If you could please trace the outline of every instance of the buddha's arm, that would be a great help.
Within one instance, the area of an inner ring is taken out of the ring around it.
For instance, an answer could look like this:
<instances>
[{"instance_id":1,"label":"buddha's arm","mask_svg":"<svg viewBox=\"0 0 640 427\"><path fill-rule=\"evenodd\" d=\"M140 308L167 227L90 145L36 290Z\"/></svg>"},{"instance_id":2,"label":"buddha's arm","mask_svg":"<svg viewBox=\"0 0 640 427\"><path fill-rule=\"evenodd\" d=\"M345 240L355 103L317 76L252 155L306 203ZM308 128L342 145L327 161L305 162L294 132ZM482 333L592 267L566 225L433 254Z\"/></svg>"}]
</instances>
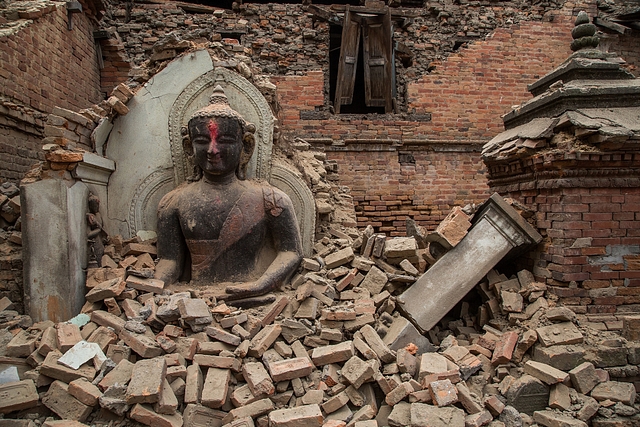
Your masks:
<instances>
[{"instance_id":1,"label":"buddha's arm","mask_svg":"<svg viewBox=\"0 0 640 427\"><path fill-rule=\"evenodd\" d=\"M178 211L169 193L161 201L158 208L157 241L158 258L159 258L154 277L162 280L167 284L172 284L178 281L182 273L186 250L186 245L179 222Z\"/></svg>"},{"instance_id":2,"label":"buddha's arm","mask_svg":"<svg viewBox=\"0 0 640 427\"><path fill-rule=\"evenodd\" d=\"M227 287L226 292L235 296L241 296L245 297L261 295L274 289L290 277L296 270L302 258L302 248L299 230L292 204L287 197L283 211L276 217L270 217L270 228L275 247L278 252L276 257L267 269L255 283L249 283L241 285Z\"/></svg>"}]
</instances>

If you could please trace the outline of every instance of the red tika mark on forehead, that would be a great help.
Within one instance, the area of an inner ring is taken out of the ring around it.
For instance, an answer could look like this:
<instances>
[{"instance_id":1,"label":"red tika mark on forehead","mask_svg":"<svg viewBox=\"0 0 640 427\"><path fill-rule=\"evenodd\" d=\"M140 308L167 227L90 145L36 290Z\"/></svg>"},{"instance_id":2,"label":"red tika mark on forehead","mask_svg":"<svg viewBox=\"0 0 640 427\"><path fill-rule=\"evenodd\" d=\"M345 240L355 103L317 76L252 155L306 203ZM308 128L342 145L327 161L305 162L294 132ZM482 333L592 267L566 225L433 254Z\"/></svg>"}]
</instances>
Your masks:
<instances>
[{"instance_id":1,"label":"red tika mark on forehead","mask_svg":"<svg viewBox=\"0 0 640 427\"><path fill-rule=\"evenodd\" d=\"M212 141L217 140L218 132L218 125L214 120L210 120L207 126L208 130L209 130L210 136Z\"/></svg>"}]
</instances>

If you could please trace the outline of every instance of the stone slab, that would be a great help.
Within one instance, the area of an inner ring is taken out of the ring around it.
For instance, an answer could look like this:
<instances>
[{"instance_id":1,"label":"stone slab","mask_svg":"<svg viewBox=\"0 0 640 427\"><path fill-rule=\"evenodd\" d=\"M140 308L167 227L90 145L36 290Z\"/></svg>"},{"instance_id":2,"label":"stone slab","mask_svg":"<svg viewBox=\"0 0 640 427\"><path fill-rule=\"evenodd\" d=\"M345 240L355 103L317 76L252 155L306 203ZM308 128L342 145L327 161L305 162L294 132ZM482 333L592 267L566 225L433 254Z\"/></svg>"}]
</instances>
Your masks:
<instances>
[{"instance_id":1,"label":"stone slab","mask_svg":"<svg viewBox=\"0 0 640 427\"><path fill-rule=\"evenodd\" d=\"M578 344L581 343L584 339L582 334L572 322L564 322L542 327L536 329L540 341L544 346Z\"/></svg>"},{"instance_id":2,"label":"stone slab","mask_svg":"<svg viewBox=\"0 0 640 427\"><path fill-rule=\"evenodd\" d=\"M510 206L496 193L482 206L469 232L456 247L444 255L406 291L398 297L400 308L415 325L423 332L430 330L501 260L514 249L520 249L540 241L542 237Z\"/></svg>"},{"instance_id":3,"label":"stone slab","mask_svg":"<svg viewBox=\"0 0 640 427\"><path fill-rule=\"evenodd\" d=\"M85 273L87 256L87 229L85 215L87 208L89 189L86 184L79 181L69 187L69 182L61 179L48 179L22 185L21 190L21 205L26 215L22 215L22 231L24 270L24 286L26 311L35 322L46 320L57 322L66 321L80 312L84 303L85 285ZM66 250L60 250L60 242L65 242Z\"/></svg>"}]
</instances>

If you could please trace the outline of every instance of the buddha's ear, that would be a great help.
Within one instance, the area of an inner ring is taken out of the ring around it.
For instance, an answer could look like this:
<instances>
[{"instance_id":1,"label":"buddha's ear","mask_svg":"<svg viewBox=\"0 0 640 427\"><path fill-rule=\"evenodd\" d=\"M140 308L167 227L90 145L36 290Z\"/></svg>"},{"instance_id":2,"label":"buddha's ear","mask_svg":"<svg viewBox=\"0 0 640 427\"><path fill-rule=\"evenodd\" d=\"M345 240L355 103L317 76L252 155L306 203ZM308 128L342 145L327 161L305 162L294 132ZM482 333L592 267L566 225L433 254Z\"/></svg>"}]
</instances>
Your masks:
<instances>
[{"instance_id":1,"label":"buddha's ear","mask_svg":"<svg viewBox=\"0 0 640 427\"><path fill-rule=\"evenodd\" d=\"M243 146L237 171L238 178L243 180L246 179L246 170L249 162L252 156L255 146L255 137L253 132L246 132L243 136L242 142Z\"/></svg>"},{"instance_id":2,"label":"buddha's ear","mask_svg":"<svg viewBox=\"0 0 640 427\"><path fill-rule=\"evenodd\" d=\"M189 134L187 126L182 126L181 129L182 140L182 144L183 152L184 152L186 156L191 157L194 155L193 148L191 143Z\"/></svg>"}]
</instances>

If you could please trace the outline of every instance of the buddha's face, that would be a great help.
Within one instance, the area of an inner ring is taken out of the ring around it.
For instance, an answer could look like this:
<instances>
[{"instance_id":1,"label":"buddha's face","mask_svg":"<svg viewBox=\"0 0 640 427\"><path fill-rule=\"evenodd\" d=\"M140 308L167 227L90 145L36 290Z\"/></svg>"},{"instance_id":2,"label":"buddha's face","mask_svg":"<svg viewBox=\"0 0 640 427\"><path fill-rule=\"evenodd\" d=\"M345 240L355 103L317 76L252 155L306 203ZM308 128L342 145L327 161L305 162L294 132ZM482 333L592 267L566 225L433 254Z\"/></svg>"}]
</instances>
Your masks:
<instances>
[{"instance_id":1,"label":"buddha's face","mask_svg":"<svg viewBox=\"0 0 640 427\"><path fill-rule=\"evenodd\" d=\"M234 174L239 164L243 147L240 124L236 120L228 118L195 118L189 122L189 132L194 152L194 159L197 165L202 169L204 174L213 177L222 177Z\"/></svg>"}]
</instances>

